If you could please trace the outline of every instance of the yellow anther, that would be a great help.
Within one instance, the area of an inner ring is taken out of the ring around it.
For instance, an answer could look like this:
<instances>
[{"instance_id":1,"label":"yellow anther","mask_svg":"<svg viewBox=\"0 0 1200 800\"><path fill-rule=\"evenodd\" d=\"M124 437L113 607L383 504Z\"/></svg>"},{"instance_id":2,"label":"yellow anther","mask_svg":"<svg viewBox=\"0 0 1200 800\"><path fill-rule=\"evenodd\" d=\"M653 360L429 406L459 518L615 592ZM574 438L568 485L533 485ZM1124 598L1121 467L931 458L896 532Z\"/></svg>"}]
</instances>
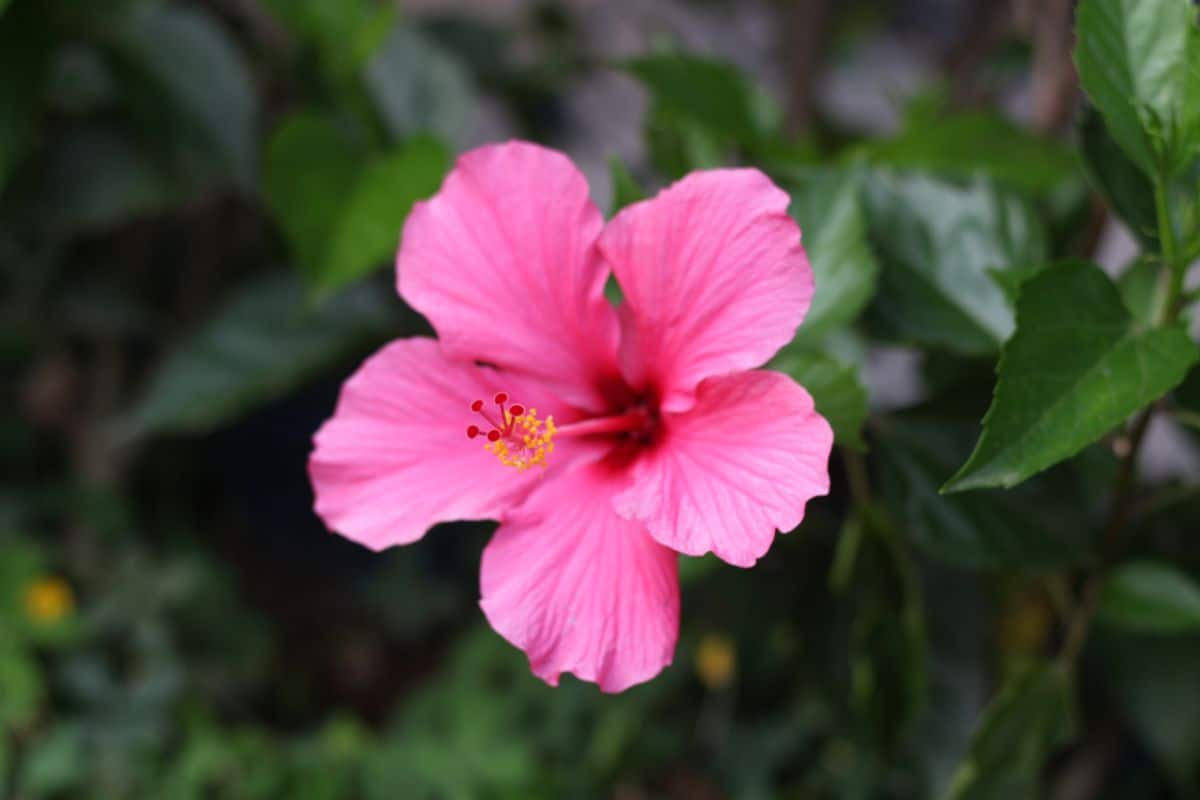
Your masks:
<instances>
[{"instance_id":1,"label":"yellow anther","mask_svg":"<svg viewBox=\"0 0 1200 800\"><path fill-rule=\"evenodd\" d=\"M554 445L552 440L557 430L552 417L548 417L543 421L538 419L536 409L530 408L521 417L516 417L506 410L504 416L505 429L510 433L494 442L490 441L485 444L485 449L497 457L501 464L523 471L534 466L546 467L547 458L553 451Z\"/></svg>"}]
</instances>

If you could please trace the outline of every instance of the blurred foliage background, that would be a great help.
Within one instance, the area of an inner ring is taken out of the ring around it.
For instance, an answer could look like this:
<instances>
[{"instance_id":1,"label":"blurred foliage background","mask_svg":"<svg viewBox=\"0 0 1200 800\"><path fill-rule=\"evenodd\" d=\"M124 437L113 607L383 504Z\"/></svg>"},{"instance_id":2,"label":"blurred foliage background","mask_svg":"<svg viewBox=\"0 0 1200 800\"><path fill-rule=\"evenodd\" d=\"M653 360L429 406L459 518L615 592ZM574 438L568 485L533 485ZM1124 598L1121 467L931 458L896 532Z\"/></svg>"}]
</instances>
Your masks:
<instances>
[{"instance_id":1,"label":"blurred foliage background","mask_svg":"<svg viewBox=\"0 0 1200 800\"><path fill-rule=\"evenodd\" d=\"M1122 401L1122 362L1087 397L1111 396L1113 407L1068 413L1059 426L1097 428L1016 469L1023 477L1073 455L1014 490L938 493L970 453L991 398L997 358L1089 348L1064 334L1018 351L1032 279L1065 314L1086 305L1136 350L1162 318L1160 275L1180 274L1197 252L1196 130L1187 116L1200 63L1188 0L1144 0L1146 36L1107 39L1140 4L1090 0L1099 63L1122 66L1121 40L1143 103L1122 117L1120 86L1085 101L1072 57L1077 12L1071 0L866 0L383 2L372 0L0 0L0 356L6 412L0 418L0 797L22 798L886 798L1200 798L1200 445L1198 373L1122 433L1122 420L1173 387L1194 358L1185 353ZM614 697L568 678L554 691L530 675L524 657L488 629L476 606L478 559L489 525L445 525L416 546L374 555L327 532L313 514L305 467L310 435L332 410L340 382L381 342L429 329L394 293L390 259L411 203L432 194L461 149L515 136L565 149L590 175L598 204L611 212L694 168L753 163L790 191L818 281L809 321L775 363L809 387L837 430L833 492L751 572L706 559L683 559L683 627L674 666L650 683ZM1068 294L1041 265L1063 258L1096 259L1108 273L1071 272L1088 293ZM1195 297L1183 286L1168 303L1171 320Z\"/></svg>"}]
</instances>

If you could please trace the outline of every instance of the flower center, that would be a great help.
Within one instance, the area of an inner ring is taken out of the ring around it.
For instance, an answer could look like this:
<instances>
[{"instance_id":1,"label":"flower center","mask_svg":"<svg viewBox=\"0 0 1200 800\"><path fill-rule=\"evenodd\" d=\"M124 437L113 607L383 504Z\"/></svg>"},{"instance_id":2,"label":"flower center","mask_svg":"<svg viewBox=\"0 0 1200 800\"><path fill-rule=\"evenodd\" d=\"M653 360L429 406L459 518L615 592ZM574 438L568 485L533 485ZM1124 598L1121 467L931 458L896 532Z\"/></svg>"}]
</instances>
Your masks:
<instances>
[{"instance_id":1,"label":"flower center","mask_svg":"<svg viewBox=\"0 0 1200 800\"><path fill-rule=\"evenodd\" d=\"M471 405L471 410L481 416L490 428L486 429L474 424L468 426L466 432L469 440L483 435L485 441L484 448L495 456L505 466L513 467L520 471L536 466L545 467L547 458L554 450L553 438L557 430L551 415L543 421L538 419L536 409L525 407L516 403L506 406L510 397L502 391L492 398L497 410L487 409L483 400L475 400Z\"/></svg>"}]
</instances>

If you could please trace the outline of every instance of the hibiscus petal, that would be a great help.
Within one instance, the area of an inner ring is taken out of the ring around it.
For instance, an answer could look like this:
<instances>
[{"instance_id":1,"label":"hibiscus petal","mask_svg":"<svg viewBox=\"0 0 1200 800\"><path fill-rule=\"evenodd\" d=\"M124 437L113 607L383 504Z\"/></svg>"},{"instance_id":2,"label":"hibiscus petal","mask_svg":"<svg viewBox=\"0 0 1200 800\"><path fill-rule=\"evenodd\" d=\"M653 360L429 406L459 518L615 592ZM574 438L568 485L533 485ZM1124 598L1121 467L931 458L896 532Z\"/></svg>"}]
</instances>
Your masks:
<instances>
[{"instance_id":1,"label":"hibiscus petal","mask_svg":"<svg viewBox=\"0 0 1200 800\"><path fill-rule=\"evenodd\" d=\"M538 484L538 468L521 473L503 466L483 448L482 440L468 440L465 427L472 422L486 424L472 413L469 405L477 398L490 403L499 390L537 409L540 415L565 413L531 380L446 359L433 339L417 338L394 341L369 358L343 387L335 415L316 433L308 470L316 496L315 510L332 530L375 550L419 540L430 527L442 521L496 518Z\"/></svg>"},{"instance_id":2,"label":"hibiscus petal","mask_svg":"<svg viewBox=\"0 0 1200 800\"><path fill-rule=\"evenodd\" d=\"M653 677L672 661L678 631L679 601L676 553L652 540L642 524L622 519L611 510L615 479L601 466L589 465L560 475L535 492L521 508L508 515L485 550L481 567L482 609L495 630L527 654L533 673L555 686L562 671L599 684L602 691L617 692Z\"/></svg>"},{"instance_id":3,"label":"hibiscus petal","mask_svg":"<svg viewBox=\"0 0 1200 800\"><path fill-rule=\"evenodd\" d=\"M602 292L609 272L593 247L604 220L589 197L586 179L563 154L527 142L484 146L462 155L435 197L413 208L405 226L397 259L398 289L407 302L426 316L438 333L443 350L451 358L478 360L552 380L582 396L570 398L592 408L600 405L592 387L598 380L616 374L615 356L618 331L615 314Z\"/></svg>"},{"instance_id":4,"label":"hibiscus petal","mask_svg":"<svg viewBox=\"0 0 1200 800\"><path fill-rule=\"evenodd\" d=\"M599 249L617 276L622 289L620 359L625 378L634 386L656 385L667 410L686 410L695 388L704 378L760 366L792 338L808 309L813 291L812 271L800 240L800 229L786 211L790 197L755 169L723 169L693 173L648 200L628 207L609 223L599 239Z\"/></svg>"},{"instance_id":5,"label":"hibiscus petal","mask_svg":"<svg viewBox=\"0 0 1200 800\"><path fill-rule=\"evenodd\" d=\"M615 508L621 516L643 521L657 541L687 555L700 555L710 551L732 565L748 567L768 551L777 529L786 533L802 521L808 499L826 494L829 488L828 461L834 435L825 419L815 412L811 396L788 376L770 371L753 371L705 380L697 389L695 406L687 413L665 417L663 440L632 467L632 485L614 498Z\"/></svg>"}]
</instances>

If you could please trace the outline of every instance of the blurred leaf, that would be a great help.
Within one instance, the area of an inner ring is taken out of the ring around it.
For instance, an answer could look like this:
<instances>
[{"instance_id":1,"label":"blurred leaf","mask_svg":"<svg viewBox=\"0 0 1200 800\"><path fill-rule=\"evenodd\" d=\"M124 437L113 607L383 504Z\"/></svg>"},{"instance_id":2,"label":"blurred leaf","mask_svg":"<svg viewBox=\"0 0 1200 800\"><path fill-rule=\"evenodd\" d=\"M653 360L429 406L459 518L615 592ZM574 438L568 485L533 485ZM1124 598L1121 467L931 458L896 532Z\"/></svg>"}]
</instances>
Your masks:
<instances>
[{"instance_id":1,"label":"blurred leaf","mask_svg":"<svg viewBox=\"0 0 1200 800\"><path fill-rule=\"evenodd\" d=\"M966 464L945 484L944 492L994 486L1009 487L1074 454L1177 385L1200 355L1182 327L1172 327L1142 332L1137 329L1115 286L1099 267L1081 262L1064 262L1049 268L1023 285L1018 303L1018 331L1006 345L1000 360L995 398L983 422L984 432Z\"/></svg>"},{"instance_id":2,"label":"blurred leaf","mask_svg":"<svg viewBox=\"0 0 1200 800\"><path fill-rule=\"evenodd\" d=\"M325 257L328 242L332 240L345 205L345 198L353 191L364 156L329 119L312 114L300 113L289 117L277 127L267 146L264 183L265 200L314 278Z\"/></svg>"},{"instance_id":3,"label":"blurred leaf","mask_svg":"<svg viewBox=\"0 0 1200 800\"><path fill-rule=\"evenodd\" d=\"M300 113L282 124L268 145L265 182L266 200L291 242L309 284L320 292L329 292L361 277L388 260L395 250L403 223L414 202L435 192L449 164L449 155L441 144L428 138L417 138L387 155L373 158L355 150L347 138L328 119Z\"/></svg>"},{"instance_id":4,"label":"blurred leaf","mask_svg":"<svg viewBox=\"0 0 1200 800\"><path fill-rule=\"evenodd\" d=\"M152 96L142 102L142 114L155 117L164 113L164 109L185 119L202 144L212 149L238 185L248 192L253 188L257 174L256 97L249 72L235 43L208 14L187 6L148 4L137 7L123 27L117 42L118 55L149 82Z\"/></svg>"},{"instance_id":5,"label":"blurred leaf","mask_svg":"<svg viewBox=\"0 0 1200 800\"><path fill-rule=\"evenodd\" d=\"M892 139L868 143L860 150L874 163L904 170L915 170L963 180L971 179L981 174L1010 188L1032 194L1044 194L1078 175L1077 161L1069 149L1054 141L1036 136L1016 126L1000 115L988 112L951 113L939 106L909 114L903 131Z\"/></svg>"},{"instance_id":6,"label":"blurred leaf","mask_svg":"<svg viewBox=\"0 0 1200 800\"><path fill-rule=\"evenodd\" d=\"M1038 797L1042 767L1051 754L1074 735L1075 725L1071 682L1066 672L1056 664L1032 665L1009 680L985 712L972 737L968 755L958 770L948 795L948 800L1007 800Z\"/></svg>"},{"instance_id":7,"label":"blurred leaf","mask_svg":"<svg viewBox=\"0 0 1200 800\"><path fill-rule=\"evenodd\" d=\"M772 361L770 367L790 375L813 396L817 411L829 421L839 445L858 450L866 449L861 432L867 413L867 394L859 379L855 366L843 364L823 353L806 351L794 346L788 346Z\"/></svg>"},{"instance_id":8,"label":"blurred leaf","mask_svg":"<svg viewBox=\"0 0 1200 800\"><path fill-rule=\"evenodd\" d=\"M1110 135L1101 116L1095 109L1088 107L1081 115L1077 128L1081 157L1091 182L1111 207L1143 245L1156 249L1158 236L1153 184L1149 178L1129 159Z\"/></svg>"},{"instance_id":9,"label":"blurred leaf","mask_svg":"<svg viewBox=\"0 0 1200 800\"><path fill-rule=\"evenodd\" d=\"M389 263L397 248L403 223L415 202L431 195L436 191L449 167L450 155L441 143L431 139L421 138L409 141L401 150L371 161L360 175L350 195L342 199L339 222L328 245L328 255L313 283L323 292L335 290L364 276L383 263Z\"/></svg>"},{"instance_id":10,"label":"blurred leaf","mask_svg":"<svg viewBox=\"0 0 1200 800\"><path fill-rule=\"evenodd\" d=\"M0 736L9 727L23 726L34 719L42 700L45 689L40 669L32 654L12 641L0 642Z\"/></svg>"},{"instance_id":11,"label":"blurred leaf","mask_svg":"<svg viewBox=\"0 0 1200 800\"><path fill-rule=\"evenodd\" d=\"M1027 205L980 182L963 189L924 178L879 173L869 181L867 194L871 240L882 263L881 282L876 296L875 313L886 334L967 354L993 353L1013 331L1013 314L1003 292L990 273L1044 262L1046 246L1043 229Z\"/></svg>"},{"instance_id":12,"label":"blurred leaf","mask_svg":"<svg viewBox=\"0 0 1200 800\"><path fill-rule=\"evenodd\" d=\"M882 487L885 498L896 513L903 532L923 551L948 563L968 569L1018 569L1041 570L1078 563L1089 554L1088 524L1080 524L1079 507L1073 504L1068 493L1058 486L1026 486L1012 492L978 492L967 495L943 495L937 491L946 474L953 468L967 441L959 432L971 433L941 417L919 419L914 416L891 419L879 441ZM1071 506L1066 513L1055 507L1054 501Z\"/></svg>"},{"instance_id":13,"label":"blurred leaf","mask_svg":"<svg viewBox=\"0 0 1200 800\"><path fill-rule=\"evenodd\" d=\"M1138 258L1125 269L1117 279L1117 287L1126 306L1133 316L1136 324L1144 328L1153 327L1153 322L1161 269L1158 260L1151 257L1143 256Z\"/></svg>"},{"instance_id":14,"label":"blurred leaf","mask_svg":"<svg viewBox=\"0 0 1200 800\"><path fill-rule=\"evenodd\" d=\"M965 755L979 709L986 700L989 649L984 643L989 635L983 588L973 575L931 564L921 564L924 609L929 642L929 702L906 739L905 759L910 757L924 768L925 790L912 792L915 797L943 797L953 779L956 767Z\"/></svg>"},{"instance_id":15,"label":"blurred leaf","mask_svg":"<svg viewBox=\"0 0 1200 800\"><path fill-rule=\"evenodd\" d=\"M652 106L646 118L646 137L652 163L658 171L670 178L677 179L694 170L722 167L728 159L727 146L723 146L721 138L700 124L657 106Z\"/></svg>"},{"instance_id":16,"label":"blurred leaf","mask_svg":"<svg viewBox=\"0 0 1200 800\"><path fill-rule=\"evenodd\" d=\"M47 93L56 110L73 115L94 113L114 104L118 96L118 88L112 71L97 48L82 44L70 44L61 48L55 53L48 77Z\"/></svg>"},{"instance_id":17,"label":"blurred leaf","mask_svg":"<svg viewBox=\"0 0 1200 800\"><path fill-rule=\"evenodd\" d=\"M696 124L715 135L725 137L742 146L754 146L763 136L753 97L753 90L739 71L730 64L686 54L655 54L634 59L626 63L626 68L645 85L652 95L654 104L664 111Z\"/></svg>"},{"instance_id":18,"label":"blurred leaf","mask_svg":"<svg viewBox=\"0 0 1200 800\"><path fill-rule=\"evenodd\" d=\"M363 79L390 134L396 139L403 139L417 134L428 133L460 145L465 144L476 99L469 75L457 60L415 29L398 25L365 69Z\"/></svg>"},{"instance_id":19,"label":"blurred leaf","mask_svg":"<svg viewBox=\"0 0 1200 800\"><path fill-rule=\"evenodd\" d=\"M888 752L905 737L928 703L928 647L922 591L912 556L886 518L873 507L864 513L860 532L849 526L841 534L861 535L853 560L855 593L848 598L854 609L847 642L850 664L850 702L867 735ZM844 564L851 560L847 554L841 559Z\"/></svg>"},{"instance_id":20,"label":"blurred leaf","mask_svg":"<svg viewBox=\"0 0 1200 800\"><path fill-rule=\"evenodd\" d=\"M22 775L21 787L23 792L32 797L49 797L58 796L69 790L78 788L85 778L84 730L77 723L58 723L35 741L28 755Z\"/></svg>"},{"instance_id":21,"label":"blurred leaf","mask_svg":"<svg viewBox=\"0 0 1200 800\"><path fill-rule=\"evenodd\" d=\"M792 196L791 212L801 227L804 246L813 269L815 289L811 307L794 341L798 343L815 343L831 330L854 320L870 300L875 291L879 269L868 243L866 221L861 199L862 175L855 169L839 172L811 173Z\"/></svg>"},{"instance_id":22,"label":"blurred leaf","mask_svg":"<svg viewBox=\"0 0 1200 800\"><path fill-rule=\"evenodd\" d=\"M1169 634L1177 634L1200 630L1200 585L1184 572L1169 564L1158 562L1142 561L1122 565L1106 578L1101 596L1100 613L1102 619L1111 625L1135 632Z\"/></svg>"},{"instance_id":23,"label":"blurred leaf","mask_svg":"<svg viewBox=\"0 0 1200 800\"><path fill-rule=\"evenodd\" d=\"M1200 31L1196 24L1196 9L1192 0L1082 0L1076 16L1077 43L1075 59L1082 86L1102 114L1114 139L1147 176L1158 176L1161 168L1169 176L1192 162L1200 145Z\"/></svg>"},{"instance_id":24,"label":"blurred leaf","mask_svg":"<svg viewBox=\"0 0 1200 800\"><path fill-rule=\"evenodd\" d=\"M50 152L38 190L42 221L53 234L64 237L99 233L162 209L179 199L179 187L131 141L128 132L116 127L91 125L78 128Z\"/></svg>"},{"instance_id":25,"label":"blurred leaf","mask_svg":"<svg viewBox=\"0 0 1200 800\"><path fill-rule=\"evenodd\" d=\"M314 44L331 73L341 78L350 76L362 67L376 53L392 26L396 13L392 4L375 0L347 0L337 3L330 3L326 0L266 0L267 7L297 35Z\"/></svg>"},{"instance_id":26,"label":"blurred leaf","mask_svg":"<svg viewBox=\"0 0 1200 800\"><path fill-rule=\"evenodd\" d=\"M1105 666L1106 682L1127 722L1180 788L1180 797L1193 797L1200 788L1200 716L1194 712L1200 705L1200 681L1195 680L1200 671L1200 637L1179 637L1113 635L1099 637L1097 649Z\"/></svg>"},{"instance_id":27,"label":"blurred leaf","mask_svg":"<svg viewBox=\"0 0 1200 800\"><path fill-rule=\"evenodd\" d=\"M172 352L154 377L144 398L120 420L120 427L128 436L169 431L197 433L214 429L261 404L282 395L333 362L369 342L382 337L391 327L390 302L370 286L358 286L330 298L315 309L306 310L302 288L291 278L273 275L243 287L207 322Z\"/></svg>"},{"instance_id":28,"label":"blurred leaf","mask_svg":"<svg viewBox=\"0 0 1200 800\"><path fill-rule=\"evenodd\" d=\"M610 172L612 185L612 200L610 212L610 217L614 216L625 207L646 198L646 192L631 174L620 159L614 156L609 161Z\"/></svg>"}]
</instances>

